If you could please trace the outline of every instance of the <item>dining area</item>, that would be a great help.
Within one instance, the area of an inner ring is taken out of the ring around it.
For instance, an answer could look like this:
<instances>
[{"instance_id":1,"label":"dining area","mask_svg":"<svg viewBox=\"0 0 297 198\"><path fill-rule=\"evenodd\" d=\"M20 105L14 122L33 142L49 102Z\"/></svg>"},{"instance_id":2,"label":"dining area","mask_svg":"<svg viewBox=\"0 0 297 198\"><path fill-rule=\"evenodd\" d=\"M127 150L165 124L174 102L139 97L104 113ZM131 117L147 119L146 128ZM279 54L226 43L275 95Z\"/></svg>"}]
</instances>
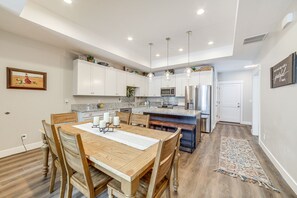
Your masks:
<instances>
[{"instance_id":1,"label":"dining area","mask_svg":"<svg viewBox=\"0 0 297 198\"><path fill-rule=\"evenodd\" d=\"M77 112L68 113L51 114L51 123L42 120L43 129L40 130L43 141L42 151L43 155L43 163L42 174L44 178L51 177L48 188L50 193L59 190L59 197L72 197L73 190L74 188L87 197L96 197L97 195L105 197L159 197L163 196L170 197L170 192L178 192L178 177L179 147L181 135L181 129L177 128L174 132L163 131L149 128L150 116L130 113L126 112L116 112L113 118L106 114L102 120L95 117L91 120L78 123ZM60 180L60 188L56 190L55 185L57 180Z\"/></svg>"}]
</instances>

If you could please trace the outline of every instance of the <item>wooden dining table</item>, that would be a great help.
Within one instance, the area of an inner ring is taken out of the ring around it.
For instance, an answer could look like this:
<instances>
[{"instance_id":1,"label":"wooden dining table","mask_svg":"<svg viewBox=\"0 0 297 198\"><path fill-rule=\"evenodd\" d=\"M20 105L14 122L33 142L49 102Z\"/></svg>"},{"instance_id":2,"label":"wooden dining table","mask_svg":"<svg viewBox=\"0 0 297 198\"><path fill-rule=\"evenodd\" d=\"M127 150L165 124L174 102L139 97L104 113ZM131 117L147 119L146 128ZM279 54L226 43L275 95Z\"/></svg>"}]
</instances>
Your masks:
<instances>
[{"instance_id":1,"label":"wooden dining table","mask_svg":"<svg viewBox=\"0 0 297 198\"><path fill-rule=\"evenodd\" d=\"M68 132L81 134L83 144L86 155L91 165L101 171L113 178L121 182L121 189L127 198L134 197L138 188L140 178L152 169L157 152L158 143L156 143L144 150L140 150L122 143L117 142L74 127L74 125L82 124L87 122L81 123L67 124L61 125L62 129ZM120 126L120 130L156 139L163 140L169 137L172 133L130 125L122 124ZM43 174L46 178L48 171L48 159L49 151L47 141L43 132L43 141L44 145L42 147L44 157L43 168ZM173 183L174 191L178 191L178 169L179 153L178 151L174 161L173 174Z\"/></svg>"}]
</instances>

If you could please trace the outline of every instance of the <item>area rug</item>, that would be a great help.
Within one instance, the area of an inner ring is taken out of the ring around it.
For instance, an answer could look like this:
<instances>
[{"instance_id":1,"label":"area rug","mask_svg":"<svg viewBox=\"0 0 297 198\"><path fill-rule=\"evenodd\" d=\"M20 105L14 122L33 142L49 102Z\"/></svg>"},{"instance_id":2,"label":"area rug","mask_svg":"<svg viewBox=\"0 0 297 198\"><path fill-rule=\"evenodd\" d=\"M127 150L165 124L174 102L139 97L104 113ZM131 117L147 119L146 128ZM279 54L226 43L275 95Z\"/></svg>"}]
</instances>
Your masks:
<instances>
[{"instance_id":1,"label":"area rug","mask_svg":"<svg viewBox=\"0 0 297 198\"><path fill-rule=\"evenodd\" d=\"M219 168L214 171L216 171L236 178L239 177L243 181L257 183L261 186L265 187L267 189L271 189L275 191L281 192L273 186L255 155L248 141L243 139L236 139L228 137L221 137L220 153L219 160Z\"/></svg>"}]
</instances>

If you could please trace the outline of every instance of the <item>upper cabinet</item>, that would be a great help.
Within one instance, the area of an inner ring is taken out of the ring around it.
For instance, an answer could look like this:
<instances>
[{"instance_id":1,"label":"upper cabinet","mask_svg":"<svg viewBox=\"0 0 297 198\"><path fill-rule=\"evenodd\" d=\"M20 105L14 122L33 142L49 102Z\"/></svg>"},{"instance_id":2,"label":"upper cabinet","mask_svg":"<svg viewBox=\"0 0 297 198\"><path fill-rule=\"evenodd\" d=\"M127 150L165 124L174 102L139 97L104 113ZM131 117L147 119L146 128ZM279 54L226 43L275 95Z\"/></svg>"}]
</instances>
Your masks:
<instances>
[{"instance_id":1,"label":"upper cabinet","mask_svg":"<svg viewBox=\"0 0 297 198\"><path fill-rule=\"evenodd\" d=\"M198 84L205 85L212 85L213 83L212 84L213 79L212 74L213 76L213 71L203 71L199 72L195 72L191 73L191 77L189 79L189 85L200 85Z\"/></svg>"},{"instance_id":2,"label":"upper cabinet","mask_svg":"<svg viewBox=\"0 0 297 198\"><path fill-rule=\"evenodd\" d=\"M126 96L126 72L117 69L111 68L106 68L105 81L105 96Z\"/></svg>"},{"instance_id":3,"label":"upper cabinet","mask_svg":"<svg viewBox=\"0 0 297 198\"><path fill-rule=\"evenodd\" d=\"M94 96L99 95L104 95L105 91L105 68L101 67L101 66L86 62L86 61L79 60L75 60L74 62L73 81L73 95L90 95Z\"/></svg>"},{"instance_id":4,"label":"upper cabinet","mask_svg":"<svg viewBox=\"0 0 297 198\"><path fill-rule=\"evenodd\" d=\"M160 97L161 95L160 96L161 92L161 89L162 77L153 77L153 79L151 80L149 80L149 94L147 94L151 97Z\"/></svg>"},{"instance_id":5,"label":"upper cabinet","mask_svg":"<svg viewBox=\"0 0 297 198\"><path fill-rule=\"evenodd\" d=\"M164 75L162 78L162 87L176 87L176 77L175 75L171 75L169 79L167 79Z\"/></svg>"},{"instance_id":6,"label":"upper cabinet","mask_svg":"<svg viewBox=\"0 0 297 198\"><path fill-rule=\"evenodd\" d=\"M96 64L81 60L75 60L73 63L73 95L108 96L126 96L126 90L127 86L131 86L136 87L136 96L143 97L148 96L148 78L140 75L130 73L120 70L114 68L101 66Z\"/></svg>"},{"instance_id":7,"label":"upper cabinet","mask_svg":"<svg viewBox=\"0 0 297 198\"><path fill-rule=\"evenodd\" d=\"M184 74L176 74L176 96L179 97L184 97L185 95L185 86L187 86L189 81L189 78Z\"/></svg>"}]
</instances>

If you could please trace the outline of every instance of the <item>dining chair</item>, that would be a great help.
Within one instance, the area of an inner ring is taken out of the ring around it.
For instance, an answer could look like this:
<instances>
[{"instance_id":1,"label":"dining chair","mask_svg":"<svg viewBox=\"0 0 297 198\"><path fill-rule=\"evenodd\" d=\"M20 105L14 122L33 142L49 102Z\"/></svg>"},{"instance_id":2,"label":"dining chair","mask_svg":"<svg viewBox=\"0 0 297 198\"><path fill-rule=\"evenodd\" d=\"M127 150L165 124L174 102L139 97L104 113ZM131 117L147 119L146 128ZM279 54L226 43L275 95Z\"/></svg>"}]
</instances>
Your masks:
<instances>
[{"instance_id":1,"label":"dining chair","mask_svg":"<svg viewBox=\"0 0 297 198\"><path fill-rule=\"evenodd\" d=\"M48 124L45 120L42 120L42 124L45 132L45 136L49 146L49 148L52 158L50 185L49 190L51 194L54 190L54 188L55 182L57 169L61 170L61 179L60 194L60 198L63 198L65 193L66 181L66 171L63 158L61 149L60 145L55 126L53 125Z\"/></svg>"},{"instance_id":2,"label":"dining chair","mask_svg":"<svg viewBox=\"0 0 297 198\"><path fill-rule=\"evenodd\" d=\"M181 130L179 127L176 132L167 139L159 142L158 147L157 153L152 171L151 171L141 178L139 184L140 182L138 189L136 193L136 197L139 198L143 197L150 198L161 197L166 189L166 196L170 198L170 179L176 151L178 146L178 140L180 136ZM113 198L115 196L119 198L124 198L125 196L121 190L121 183L114 179L108 183L108 190L109 198Z\"/></svg>"},{"instance_id":3,"label":"dining chair","mask_svg":"<svg viewBox=\"0 0 297 198\"><path fill-rule=\"evenodd\" d=\"M68 113L64 113L56 114L51 114L51 124L55 124L70 123L78 122L78 117L76 112L72 112Z\"/></svg>"},{"instance_id":4,"label":"dining chair","mask_svg":"<svg viewBox=\"0 0 297 198\"><path fill-rule=\"evenodd\" d=\"M73 197L72 196L73 185L84 195L89 198L93 198L98 195L106 189L107 185L111 178L102 172L89 165L85 154L80 134L75 134L67 132L63 130L59 126L58 130L59 132L60 142L64 159L67 175L67 198Z\"/></svg>"},{"instance_id":5,"label":"dining chair","mask_svg":"<svg viewBox=\"0 0 297 198\"><path fill-rule=\"evenodd\" d=\"M129 124L130 120L131 113L125 112L118 112L117 110L116 115L117 116L118 116L120 120L121 123Z\"/></svg>"},{"instance_id":6,"label":"dining chair","mask_svg":"<svg viewBox=\"0 0 297 198\"><path fill-rule=\"evenodd\" d=\"M149 128L150 115L133 114L132 114L131 115L129 124L131 125L142 126L148 128Z\"/></svg>"}]
</instances>

